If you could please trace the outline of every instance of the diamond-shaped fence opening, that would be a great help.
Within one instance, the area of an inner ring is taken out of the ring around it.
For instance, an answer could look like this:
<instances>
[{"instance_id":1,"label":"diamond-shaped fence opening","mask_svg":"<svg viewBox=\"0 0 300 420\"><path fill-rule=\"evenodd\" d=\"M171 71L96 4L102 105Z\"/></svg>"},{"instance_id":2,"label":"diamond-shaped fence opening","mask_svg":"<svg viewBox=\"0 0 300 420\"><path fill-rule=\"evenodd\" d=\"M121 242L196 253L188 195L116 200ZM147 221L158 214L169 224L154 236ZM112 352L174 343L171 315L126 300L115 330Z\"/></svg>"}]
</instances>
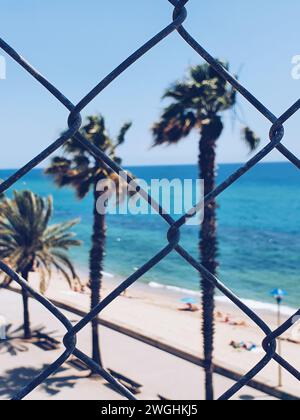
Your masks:
<instances>
[{"instance_id":1,"label":"diamond-shaped fence opening","mask_svg":"<svg viewBox=\"0 0 300 420\"><path fill-rule=\"evenodd\" d=\"M275 148L300 170L300 160L281 143L284 137L284 123L300 109L300 99L278 118L268 109L202 47L183 26L188 14L186 7L189 0L168 0L174 7L173 18L170 24L130 56L108 75L75 106L68 98L19 55L10 45L0 38L0 47L16 62L45 88L64 106L70 111L68 122L69 130L0 185L0 193L5 192L19 180L47 158L72 137L76 138L95 158L105 163L117 173L124 171L98 148L87 141L79 132L82 122L80 113L110 84L144 55L172 33L177 31L180 37L208 63L212 66L219 75L225 79L253 106L270 122L270 143L260 151L250 160L207 195L202 203L198 203L187 214L176 221L154 202L146 192L139 188L137 192L153 207L170 226L165 245L160 252L147 262L135 272L74 326L70 322L63 313L44 297L30 287L27 282L11 269L4 262L0 262L0 269L26 290L55 317L66 327L66 334L63 341L65 348L64 353L25 387L16 394L13 399L18 400L23 398L29 394L51 375L57 371L71 355L76 356L106 380L119 392L125 397L131 400L136 400L135 396L130 392L109 373L95 363L85 354L76 347L76 336L84 328L105 308L133 284L172 252L177 252L185 262L199 272L246 315L261 329L265 336L263 347L265 354L258 364L245 375L220 397L220 400L226 400L231 398L261 372L264 367L274 360L296 378L300 381L300 372L289 363L276 353L276 340L293 326L295 317L299 320L300 310L275 331L271 331L268 325L217 278L208 271L185 250L180 244L180 230L185 224L190 216L199 211L203 205L207 206L211 200L217 197L260 162ZM127 183L135 182L128 176Z\"/></svg>"}]
</instances>

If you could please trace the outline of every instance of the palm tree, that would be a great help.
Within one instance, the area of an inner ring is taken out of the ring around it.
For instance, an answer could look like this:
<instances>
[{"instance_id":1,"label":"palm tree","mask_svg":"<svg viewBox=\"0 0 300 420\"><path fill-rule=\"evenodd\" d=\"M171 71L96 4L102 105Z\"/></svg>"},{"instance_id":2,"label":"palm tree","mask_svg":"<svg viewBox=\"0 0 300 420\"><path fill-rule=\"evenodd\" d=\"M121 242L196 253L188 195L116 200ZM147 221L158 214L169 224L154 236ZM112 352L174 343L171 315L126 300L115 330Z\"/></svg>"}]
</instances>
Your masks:
<instances>
[{"instance_id":1,"label":"palm tree","mask_svg":"<svg viewBox=\"0 0 300 420\"><path fill-rule=\"evenodd\" d=\"M113 181L116 186L119 193L119 199L123 196L124 189L127 193L127 185L125 181L117 175L104 163L96 159L79 143L74 139L70 139L64 147L64 156L54 158L46 173L52 175L57 185L61 187L68 185L72 186L75 190L79 199L83 199L92 190L94 199L93 214L94 220L92 238L92 246L90 252L90 273L89 286L91 290L91 309L99 304L102 282L105 251L106 233L106 225L105 214L102 214L97 211L97 201L103 193L96 190L99 182L107 180ZM111 138L107 132L104 118L100 115L88 117L86 125L82 127L81 132L85 139L103 151L115 162L121 164L121 159L116 156L116 149L124 143L126 134L131 127L131 123L126 123L121 129L115 141ZM92 320L92 358L98 365L102 366L102 361L99 342L99 331L98 318Z\"/></svg>"},{"instance_id":2,"label":"palm tree","mask_svg":"<svg viewBox=\"0 0 300 420\"><path fill-rule=\"evenodd\" d=\"M190 134L193 129L197 129L200 135L198 164L200 179L205 179L205 195L214 190L216 185L216 144L223 131L223 116L225 112L234 108L236 104L236 92L208 63L190 68L188 76L185 80L176 82L166 92L163 98L172 100L170 104L164 109L160 121L155 124L152 129L154 137L154 145L175 144ZM202 305L205 367L206 381L206 399L213 400L213 350L214 328L214 299L215 287L201 275L201 284L203 295L203 301ZM205 216L201 228L199 245L202 265L208 269L212 274L216 274L218 266L217 259L217 251L216 202L214 199L205 209ZM249 128L243 128L243 137L252 151L258 146L259 140ZM228 64L222 64L228 69Z\"/></svg>"},{"instance_id":3,"label":"palm tree","mask_svg":"<svg viewBox=\"0 0 300 420\"><path fill-rule=\"evenodd\" d=\"M0 258L6 262L27 281L31 272L37 272L40 276L40 289L43 294L46 290L48 285L54 268L66 279L71 287L73 282L78 280L74 267L66 252L73 246L79 246L80 242L74 238L74 234L70 230L78 221L74 221L48 226L53 213L53 204L51 196L45 199L29 191L15 192L12 199L4 198L0 205ZM28 293L24 288L22 291L24 315L24 338L29 340L32 336L28 303ZM4 274L2 286L8 286L12 280Z\"/></svg>"}]
</instances>

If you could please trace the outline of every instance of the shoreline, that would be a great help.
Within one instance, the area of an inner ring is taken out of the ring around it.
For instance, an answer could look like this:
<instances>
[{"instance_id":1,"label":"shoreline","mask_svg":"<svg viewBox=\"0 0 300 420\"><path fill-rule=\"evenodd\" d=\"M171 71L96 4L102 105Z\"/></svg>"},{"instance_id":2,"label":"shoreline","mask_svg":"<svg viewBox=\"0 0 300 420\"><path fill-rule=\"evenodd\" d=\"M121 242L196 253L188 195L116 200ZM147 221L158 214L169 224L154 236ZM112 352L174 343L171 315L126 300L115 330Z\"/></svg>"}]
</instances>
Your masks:
<instances>
[{"instance_id":1,"label":"shoreline","mask_svg":"<svg viewBox=\"0 0 300 420\"><path fill-rule=\"evenodd\" d=\"M161 295L162 298L178 298L178 302L180 305L180 298L189 297L194 297L199 299L199 303L200 305L202 296L201 291L198 291L186 288L150 281L148 282L138 281L128 289L134 288L142 292L157 295ZM248 306L252 310L269 321L275 317L277 317L278 308L276 303L271 303L248 298L245 298L238 296L244 304ZM219 306L225 308L229 311L239 311L235 304L228 299L228 298L217 291L215 298L217 308ZM103 272L103 282L106 284L112 283L115 288L126 279L121 276L108 272ZM283 320L286 320L295 314L298 309L287 305L281 305L281 313ZM85 279L89 276L85 270L85 272L78 270L81 279Z\"/></svg>"}]
</instances>

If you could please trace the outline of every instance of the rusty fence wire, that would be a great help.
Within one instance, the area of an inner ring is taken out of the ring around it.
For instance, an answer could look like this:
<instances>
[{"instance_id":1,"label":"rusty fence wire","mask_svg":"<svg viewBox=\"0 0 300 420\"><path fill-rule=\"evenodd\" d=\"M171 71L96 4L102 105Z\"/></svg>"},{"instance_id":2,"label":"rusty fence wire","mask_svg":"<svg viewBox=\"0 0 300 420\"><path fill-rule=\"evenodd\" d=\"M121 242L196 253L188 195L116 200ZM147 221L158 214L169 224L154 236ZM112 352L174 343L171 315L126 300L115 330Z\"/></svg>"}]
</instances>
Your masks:
<instances>
[{"instance_id":1,"label":"rusty fence wire","mask_svg":"<svg viewBox=\"0 0 300 420\"><path fill-rule=\"evenodd\" d=\"M204 198L204 203L199 203L184 216L179 219L175 220L153 201L151 197L137 185L137 191L150 205L154 207L169 226L165 247L156 255L135 272L74 326L70 322L63 313L43 296L29 286L26 281L6 264L0 261L0 269L31 294L37 301L62 323L66 330L63 342L65 349L62 355L14 396L12 400L21 400L29 394L55 372L73 355L82 361L110 383L114 389L131 401L137 398L105 370L93 362L93 360L77 348L76 339L79 332L84 328L112 302L146 273L158 264L170 253L176 252L189 264L209 281L261 329L265 337L262 344L265 353L262 359L246 374L220 397L220 400L227 400L231 398L261 372L267 364L274 360L293 376L300 381L300 372L276 352L276 340L284 333L292 327L294 318L300 315L300 310L273 332L265 322L218 279L207 270L186 251L180 244L180 231L190 217L196 213L203 205L207 206L211 200L217 197L260 162L275 148L300 170L300 160L284 146L284 123L294 115L300 108L300 99L289 108L278 118L267 108L201 46L183 26L188 14L186 6L189 0L167 0L174 7L172 22L131 55L108 75L77 104L75 105L58 89L45 78L23 58L10 45L0 38L0 47L16 62L45 88L65 107L70 111L68 122L68 130L44 150L0 185L0 193L4 193L19 180L53 153L72 137L76 138L95 158L105 163L117 173L124 171L98 148L87 141L79 132L82 123L81 112L107 87L138 60L176 30L180 37L208 63L212 66L219 75L225 79L254 107L270 122L270 142L244 165ZM128 176L127 182L135 182Z\"/></svg>"}]
</instances>

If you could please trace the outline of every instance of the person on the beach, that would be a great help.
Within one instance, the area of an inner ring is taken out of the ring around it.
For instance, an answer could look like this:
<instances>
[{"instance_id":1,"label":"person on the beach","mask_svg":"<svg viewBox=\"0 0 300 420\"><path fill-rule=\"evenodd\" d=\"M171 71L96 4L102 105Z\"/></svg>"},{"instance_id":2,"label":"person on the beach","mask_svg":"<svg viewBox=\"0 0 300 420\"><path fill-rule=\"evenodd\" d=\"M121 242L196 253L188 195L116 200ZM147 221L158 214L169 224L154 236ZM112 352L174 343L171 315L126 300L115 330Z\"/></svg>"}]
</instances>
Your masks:
<instances>
[{"instance_id":1,"label":"person on the beach","mask_svg":"<svg viewBox=\"0 0 300 420\"><path fill-rule=\"evenodd\" d=\"M191 312L195 312L199 311L199 309L197 305L190 303L186 303L184 307L177 309L181 311Z\"/></svg>"},{"instance_id":2,"label":"person on the beach","mask_svg":"<svg viewBox=\"0 0 300 420\"><path fill-rule=\"evenodd\" d=\"M245 350L250 352L255 350L257 349L257 345L251 342L247 342L242 341L238 343L239 342L232 341L230 344L230 346L237 350Z\"/></svg>"},{"instance_id":3,"label":"person on the beach","mask_svg":"<svg viewBox=\"0 0 300 420\"><path fill-rule=\"evenodd\" d=\"M246 322L242 320L232 320L230 315L228 314L225 315L220 312L218 312L217 311L216 316L220 323L221 322L227 324L231 326L247 326Z\"/></svg>"},{"instance_id":4,"label":"person on the beach","mask_svg":"<svg viewBox=\"0 0 300 420\"><path fill-rule=\"evenodd\" d=\"M199 311L199 308L197 304L198 300L193 297L186 297L179 300L185 304L185 306L181 308L179 308L180 311L191 312L195 312Z\"/></svg>"}]
</instances>

